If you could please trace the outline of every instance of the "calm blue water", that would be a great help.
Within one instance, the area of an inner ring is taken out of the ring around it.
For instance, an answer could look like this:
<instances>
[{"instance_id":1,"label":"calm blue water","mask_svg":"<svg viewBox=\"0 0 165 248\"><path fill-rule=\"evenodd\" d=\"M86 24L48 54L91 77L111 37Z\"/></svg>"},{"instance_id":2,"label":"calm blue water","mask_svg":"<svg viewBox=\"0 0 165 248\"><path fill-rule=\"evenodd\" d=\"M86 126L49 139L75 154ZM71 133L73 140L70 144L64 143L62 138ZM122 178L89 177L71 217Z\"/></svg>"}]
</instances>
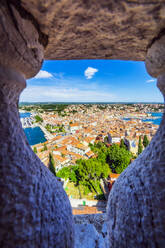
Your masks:
<instances>
[{"instance_id":1,"label":"calm blue water","mask_svg":"<svg viewBox=\"0 0 165 248\"><path fill-rule=\"evenodd\" d=\"M159 113L151 112L149 113L154 117L158 117L155 119L142 119L143 122L150 122L156 125L160 125L162 119L163 113ZM129 118L124 118L122 119L128 121L131 119Z\"/></svg>"},{"instance_id":2,"label":"calm blue water","mask_svg":"<svg viewBox=\"0 0 165 248\"><path fill-rule=\"evenodd\" d=\"M151 122L156 125L160 125L162 119L163 113L156 113L152 112L151 115L154 117L158 117L155 119L142 119L143 122Z\"/></svg>"},{"instance_id":3,"label":"calm blue water","mask_svg":"<svg viewBox=\"0 0 165 248\"><path fill-rule=\"evenodd\" d=\"M36 127L32 128L25 128L24 131L30 145L34 145L40 143L42 143L46 141L44 134L40 127ZM20 118L24 118L32 116L30 115L32 114L27 112L25 113L20 113Z\"/></svg>"},{"instance_id":4,"label":"calm blue water","mask_svg":"<svg viewBox=\"0 0 165 248\"><path fill-rule=\"evenodd\" d=\"M20 118L24 118L32 116L31 115L31 113L27 112L25 113L20 113Z\"/></svg>"},{"instance_id":5,"label":"calm blue water","mask_svg":"<svg viewBox=\"0 0 165 248\"><path fill-rule=\"evenodd\" d=\"M42 143L46 141L44 134L40 128L41 127L35 127L33 128L25 128L24 131L28 140L29 144L32 145L39 144L37 143Z\"/></svg>"}]
</instances>

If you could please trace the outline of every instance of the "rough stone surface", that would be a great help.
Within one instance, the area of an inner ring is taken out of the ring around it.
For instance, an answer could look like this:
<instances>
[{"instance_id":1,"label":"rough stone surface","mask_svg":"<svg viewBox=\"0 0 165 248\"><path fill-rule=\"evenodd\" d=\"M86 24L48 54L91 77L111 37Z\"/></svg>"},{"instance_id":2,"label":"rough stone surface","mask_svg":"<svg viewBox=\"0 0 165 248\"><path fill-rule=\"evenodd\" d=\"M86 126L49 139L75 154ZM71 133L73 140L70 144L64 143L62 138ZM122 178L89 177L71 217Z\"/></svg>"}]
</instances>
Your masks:
<instances>
[{"instance_id":1,"label":"rough stone surface","mask_svg":"<svg viewBox=\"0 0 165 248\"><path fill-rule=\"evenodd\" d=\"M164 233L165 227L165 113L163 119L157 132L151 142L139 157L130 165L127 168L121 175L115 183L110 194L107 207L107 214L110 248L127 248L138 247L142 248L151 247L165 248L165 237ZM158 79L158 86L163 94L165 94L165 76L160 76Z\"/></svg>"},{"instance_id":2,"label":"rough stone surface","mask_svg":"<svg viewBox=\"0 0 165 248\"><path fill-rule=\"evenodd\" d=\"M106 220L106 215L104 214L85 214L83 215L74 215L74 222L77 224L91 224L95 226L96 230L100 233L102 232L103 225Z\"/></svg>"},{"instance_id":3,"label":"rough stone surface","mask_svg":"<svg viewBox=\"0 0 165 248\"><path fill-rule=\"evenodd\" d=\"M45 167L31 149L28 143L22 128L17 107L19 95L26 84L23 76L19 73L7 68L0 66L0 247L3 248L47 248L45 247L54 248L70 248L74 247L74 228L70 203L68 198L63 189L61 184L56 179L52 173Z\"/></svg>"},{"instance_id":4,"label":"rough stone surface","mask_svg":"<svg viewBox=\"0 0 165 248\"><path fill-rule=\"evenodd\" d=\"M149 74L154 77L158 77L160 75L165 72L165 35L162 36L152 44L152 46L148 49L146 59L146 68Z\"/></svg>"},{"instance_id":5,"label":"rough stone surface","mask_svg":"<svg viewBox=\"0 0 165 248\"><path fill-rule=\"evenodd\" d=\"M13 4L9 4L9 1L1 0L0 11L0 63L22 73L28 78L33 76L37 73L41 66L43 61L43 51L44 47L40 40L40 36L38 31L34 25L33 25L32 21L29 16L26 16L26 12L19 12L17 8ZM24 17L22 18L21 13Z\"/></svg>"},{"instance_id":6,"label":"rough stone surface","mask_svg":"<svg viewBox=\"0 0 165 248\"><path fill-rule=\"evenodd\" d=\"M105 248L105 243L103 238L102 235L99 235L95 228L92 224L76 224L75 227L75 248Z\"/></svg>"},{"instance_id":7,"label":"rough stone surface","mask_svg":"<svg viewBox=\"0 0 165 248\"><path fill-rule=\"evenodd\" d=\"M109 248L109 242L107 228L106 215L104 214L92 214L90 215L76 215L74 216L75 228L75 248L80 248L78 247L85 248Z\"/></svg>"},{"instance_id":8,"label":"rough stone surface","mask_svg":"<svg viewBox=\"0 0 165 248\"><path fill-rule=\"evenodd\" d=\"M165 99L165 73L163 74L159 76L158 75L157 86L163 94L163 95Z\"/></svg>"},{"instance_id":9,"label":"rough stone surface","mask_svg":"<svg viewBox=\"0 0 165 248\"><path fill-rule=\"evenodd\" d=\"M45 51L45 59L113 59L136 60L145 60L147 49L156 38L165 30L165 0L102 0L98 1L94 0L46 0L21 0L21 6L34 16L43 32L48 35L49 41Z\"/></svg>"}]
</instances>

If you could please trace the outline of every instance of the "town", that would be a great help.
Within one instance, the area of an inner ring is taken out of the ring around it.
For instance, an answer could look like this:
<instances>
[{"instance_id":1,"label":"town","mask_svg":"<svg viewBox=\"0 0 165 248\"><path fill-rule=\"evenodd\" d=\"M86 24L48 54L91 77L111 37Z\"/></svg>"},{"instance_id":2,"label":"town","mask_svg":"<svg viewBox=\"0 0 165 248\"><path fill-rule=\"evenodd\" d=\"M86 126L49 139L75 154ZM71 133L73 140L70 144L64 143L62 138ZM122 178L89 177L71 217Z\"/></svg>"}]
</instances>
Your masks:
<instances>
[{"instance_id":1,"label":"town","mask_svg":"<svg viewBox=\"0 0 165 248\"><path fill-rule=\"evenodd\" d=\"M153 121L159 118L151 113L163 113L163 104L68 104L70 105L62 104L39 104L37 105L24 105L20 106L21 111L23 111L32 113L32 117L25 118L27 120L21 122L26 126L39 126L45 134L47 141L32 146L33 150L45 165L49 168L50 166L50 162L53 161L54 170L59 177L61 169L68 167L72 167L80 164L78 161L88 160L97 158L97 154L94 147L99 143L101 143L108 147L114 144L121 146L122 141L128 151L132 154L131 161L139 155L146 146L144 143L144 136L147 140L148 144L151 140L158 128L158 125L153 123ZM116 172L120 173L122 170L115 170L111 169L111 177L117 178ZM139 140L141 143L141 150L139 153ZM88 199L93 199L96 194L91 194L92 196ZM70 185L72 184L66 185L66 189L72 186ZM73 197L79 198L79 196L75 196L72 192Z\"/></svg>"},{"instance_id":2,"label":"town","mask_svg":"<svg viewBox=\"0 0 165 248\"><path fill-rule=\"evenodd\" d=\"M93 153L90 149L89 144L94 144L94 142L103 141L109 135L112 143L120 143L121 139L129 146L129 150L137 155L139 137L146 135L150 141L155 133L158 127L150 122L143 122L142 119L153 119L157 117L151 117L151 112L163 112L163 104L99 104L101 105L93 104L80 104L78 105L63 105L62 111L55 110L47 105L38 105L22 106L21 109L35 113L37 121L35 124L34 113L32 117L22 119L23 127L30 127L39 125L46 134L48 140L44 143L34 145L32 149L37 148L37 154L45 165L48 165L49 161L49 153L52 152L56 163L56 169L57 171L64 166L75 164L76 160L82 158L87 159L95 155ZM45 144L46 146L46 150L44 150Z\"/></svg>"}]
</instances>

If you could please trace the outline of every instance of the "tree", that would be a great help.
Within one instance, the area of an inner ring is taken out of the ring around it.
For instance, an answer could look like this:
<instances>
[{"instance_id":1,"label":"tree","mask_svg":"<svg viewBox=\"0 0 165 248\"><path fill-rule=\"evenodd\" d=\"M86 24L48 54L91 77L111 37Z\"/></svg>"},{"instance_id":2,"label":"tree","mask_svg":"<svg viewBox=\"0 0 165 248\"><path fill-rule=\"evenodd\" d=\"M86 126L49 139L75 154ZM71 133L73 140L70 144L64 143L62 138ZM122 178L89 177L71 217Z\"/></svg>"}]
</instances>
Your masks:
<instances>
[{"instance_id":1,"label":"tree","mask_svg":"<svg viewBox=\"0 0 165 248\"><path fill-rule=\"evenodd\" d=\"M35 116L36 122L43 122L43 119L38 115Z\"/></svg>"},{"instance_id":2,"label":"tree","mask_svg":"<svg viewBox=\"0 0 165 248\"><path fill-rule=\"evenodd\" d=\"M65 154L61 153L61 157L64 158L65 158Z\"/></svg>"},{"instance_id":3,"label":"tree","mask_svg":"<svg viewBox=\"0 0 165 248\"><path fill-rule=\"evenodd\" d=\"M48 150L47 146L48 145L44 144L44 148L43 149L44 151Z\"/></svg>"},{"instance_id":4,"label":"tree","mask_svg":"<svg viewBox=\"0 0 165 248\"><path fill-rule=\"evenodd\" d=\"M149 141L146 134L145 136L144 134L143 143L143 145L146 149L147 145L148 147Z\"/></svg>"},{"instance_id":5,"label":"tree","mask_svg":"<svg viewBox=\"0 0 165 248\"><path fill-rule=\"evenodd\" d=\"M56 177L55 163L52 153L49 153L49 169Z\"/></svg>"},{"instance_id":6,"label":"tree","mask_svg":"<svg viewBox=\"0 0 165 248\"><path fill-rule=\"evenodd\" d=\"M77 160L78 168L79 183L83 185L88 187L91 191L98 193L96 194L100 193L100 180L101 178L105 178L109 175L110 171L108 164L104 162L104 163L95 158L94 158L87 160L82 160L84 159Z\"/></svg>"},{"instance_id":7,"label":"tree","mask_svg":"<svg viewBox=\"0 0 165 248\"><path fill-rule=\"evenodd\" d=\"M107 161L111 169L114 173L119 173L119 174L126 169L126 167L130 164L132 156L132 153L125 149L126 148L121 148L118 144L114 144L109 148L108 152Z\"/></svg>"},{"instance_id":8,"label":"tree","mask_svg":"<svg viewBox=\"0 0 165 248\"><path fill-rule=\"evenodd\" d=\"M143 149L142 141L141 140L141 136L139 136L138 150L138 155L142 153Z\"/></svg>"},{"instance_id":9,"label":"tree","mask_svg":"<svg viewBox=\"0 0 165 248\"><path fill-rule=\"evenodd\" d=\"M126 149L126 147L124 143L124 141L125 140L121 139L120 144L120 148L122 148Z\"/></svg>"},{"instance_id":10,"label":"tree","mask_svg":"<svg viewBox=\"0 0 165 248\"><path fill-rule=\"evenodd\" d=\"M34 154L35 153L37 153L37 148L35 146L33 149Z\"/></svg>"},{"instance_id":11,"label":"tree","mask_svg":"<svg viewBox=\"0 0 165 248\"><path fill-rule=\"evenodd\" d=\"M60 170L57 172L57 176L62 178L67 179L69 178L71 173L71 170L70 165L69 167L65 167Z\"/></svg>"},{"instance_id":12,"label":"tree","mask_svg":"<svg viewBox=\"0 0 165 248\"><path fill-rule=\"evenodd\" d=\"M79 183L79 177L78 170L78 166L70 166L70 173L69 177L70 181L71 181L77 185L78 187Z\"/></svg>"},{"instance_id":13,"label":"tree","mask_svg":"<svg viewBox=\"0 0 165 248\"><path fill-rule=\"evenodd\" d=\"M104 143L107 144L108 143L108 139L107 135L104 139Z\"/></svg>"}]
</instances>

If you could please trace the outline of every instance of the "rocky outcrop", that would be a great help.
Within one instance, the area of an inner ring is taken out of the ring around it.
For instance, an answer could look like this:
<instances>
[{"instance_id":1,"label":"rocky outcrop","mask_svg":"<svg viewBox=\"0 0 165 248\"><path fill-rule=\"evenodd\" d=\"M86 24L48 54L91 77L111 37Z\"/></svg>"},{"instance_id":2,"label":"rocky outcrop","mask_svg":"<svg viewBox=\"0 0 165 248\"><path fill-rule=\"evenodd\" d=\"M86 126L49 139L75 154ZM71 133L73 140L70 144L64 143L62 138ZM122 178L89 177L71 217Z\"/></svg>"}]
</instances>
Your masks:
<instances>
[{"instance_id":1,"label":"rocky outcrop","mask_svg":"<svg viewBox=\"0 0 165 248\"><path fill-rule=\"evenodd\" d=\"M164 0L112 0L103 0L99 1L91 0L63 0L59 1L49 0L46 1L42 0L23 0L19 1L13 0L16 2L21 2L21 6L34 16L40 27L43 32L48 35L49 40L45 52L45 59L113 59L136 60L145 60L147 49L152 43L155 38L165 29L165 4Z\"/></svg>"}]
</instances>

